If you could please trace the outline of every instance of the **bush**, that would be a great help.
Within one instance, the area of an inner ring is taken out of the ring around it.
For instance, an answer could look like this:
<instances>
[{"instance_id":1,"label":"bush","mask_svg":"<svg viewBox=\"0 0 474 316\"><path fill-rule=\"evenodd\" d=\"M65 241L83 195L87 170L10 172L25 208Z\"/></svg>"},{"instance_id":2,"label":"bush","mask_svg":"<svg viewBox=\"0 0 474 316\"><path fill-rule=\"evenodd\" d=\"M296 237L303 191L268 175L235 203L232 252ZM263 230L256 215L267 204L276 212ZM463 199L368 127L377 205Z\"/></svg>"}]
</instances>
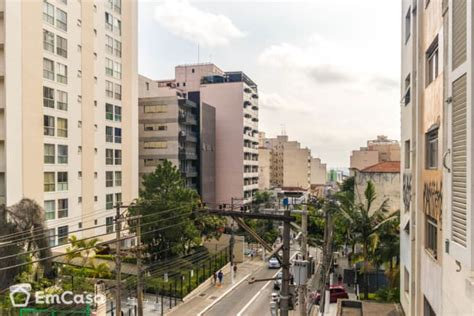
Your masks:
<instances>
[{"instance_id":1,"label":"bush","mask_svg":"<svg viewBox=\"0 0 474 316\"><path fill-rule=\"evenodd\" d=\"M377 301L386 302L399 302L400 300L400 293L399 288L382 288L375 293L375 298Z\"/></svg>"}]
</instances>

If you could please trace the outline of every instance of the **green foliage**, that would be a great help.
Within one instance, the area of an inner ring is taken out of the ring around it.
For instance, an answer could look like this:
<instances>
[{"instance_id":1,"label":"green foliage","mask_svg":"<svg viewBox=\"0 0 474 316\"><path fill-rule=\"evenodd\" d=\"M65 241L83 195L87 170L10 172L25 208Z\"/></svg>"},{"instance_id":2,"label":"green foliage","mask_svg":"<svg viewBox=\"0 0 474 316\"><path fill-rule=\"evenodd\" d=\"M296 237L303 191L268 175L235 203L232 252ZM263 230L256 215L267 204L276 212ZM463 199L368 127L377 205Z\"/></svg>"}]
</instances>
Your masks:
<instances>
[{"instance_id":1,"label":"green foliage","mask_svg":"<svg viewBox=\"0 0 474 316\"><path fill-rule=\"evenodd\" d=\"M245 223L251 228L262 238L269 244L273 244L276 240L279 235L279 233L277 225L274 221L270 220L252 219L244 219ZM240 235L244 235L246 241L251 242L257 242L252 235L251 235L244 230L239 228L237 233Z\"/></svg>"},{"instance_id":2,"label":"green foliage","mask_svg":"<svg viewBox=\"0 0 474 316\"><path fill-rule=\"evenodd\" d=\"M192 211L197 208L200 202L199 196L195 190L187 188L179 171L170 161L166 160L162 164L157 166L154 172L143 176L143 187L140 192L140 197L135 207L130 208L130 213L134 215L139 213L144 216L142 223L142 241L151 261L187 253L194 247L201 244L203 238L220 237L219 228L223 227L226 219L196 213ZM132 232L136 226L130 222Z\"/></svg>"},{"instance_id":3,"label":"green foliage","mask_svg":"<svg viewBox=\"0 0 474 316\"><path fill-rule=\"evenodd\" d=\"M271 197L271 193L267 191L257 191L254 196L253 199L253 203L258 204L267 203L269 202Z\"/></svg>"},{"instance_id":4,"label":"green foliage","mask_svg":"<svg viewBox=\"0 0 474 316\"><path fill-rule=\"evenodd\" d=\"M374 298L378 301L389 303L396 303L400 302L400 290L397 286L392 288L383 288L377 291Z\"/></svg>"}]
</instances>

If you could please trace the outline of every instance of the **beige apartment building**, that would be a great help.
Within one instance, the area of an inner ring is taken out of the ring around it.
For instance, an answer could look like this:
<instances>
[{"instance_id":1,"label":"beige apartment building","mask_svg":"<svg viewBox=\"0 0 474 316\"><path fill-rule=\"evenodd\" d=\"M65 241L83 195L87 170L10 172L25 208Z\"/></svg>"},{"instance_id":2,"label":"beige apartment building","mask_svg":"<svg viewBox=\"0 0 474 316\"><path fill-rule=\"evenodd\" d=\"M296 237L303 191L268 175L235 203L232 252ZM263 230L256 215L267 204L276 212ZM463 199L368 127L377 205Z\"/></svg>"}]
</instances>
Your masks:
<instances>
[{"instance_id":1,"label":"beige apartment building","mask_svg":"<svg viewBox=\"0 0 474 316\"><path fill-rule=\"evenodd\" d=\"M258 165L259 161L258 152L258 92L257 85L244 73L240 71L232 72L223 71L213 64L178 65L175 69L175 77L176 87L182 90L188 99L198 104L208 104L215 108L215 182L216 192L215 203L229 203L233 200L247 203L251 202L253 195L258 191Z\"/></svg>"},{"instance_id":2,"label":"beige apartment building","mask_svg":"<svg viewBox=\"0 0 474 316\"><path fill-rule=\"evenodd\" d=\"M471 1L460 0L427 1L423 0L403 0L401 16L402 22L401 108L402 174L401 189L400 262L401 279L400 292L401 304L406 315L474 315L474 246L472 202L474 195L472 160L473 150L473 119L471 102L473 97L472 80L474 43L472 29L474 8Z\"/></svg>"},{"instance_id":3,"label":"beige apartment building","mask_svg":"<svg viewBox=\"0 0 474 316\"><path fill-rule=\"evenodd\" d=\"M323 164L320 158L311 158L310 175L310 184L313 185L325 185L327 181L327 166L324 162Z\"/></svg>"},{"instance_id":4,"label":"beige apartment building","mask_svg":"<svg viewBox=\"0 0 474 316\"><path fill-rule=\"evenodd\" d=\"M94 1L45 0L41 1L0 1L0 127L0 196L7 205L11 205L23 198L32 198L44 207L51 244L63 244L71 234L81 237L113 232L114 205L119 202L130 203L137 195L138 174L137 155L138 122L137 111L137 8L135 2L118 0ZM74 231L92 227L82 232Z\"/></svg>"},{"instance_id":5,"label":"beige apartment building","mask_svg":"<svg viewBox=\"0 0 474 316\"><path fill-rule=\"evenodd\" d=\"M380 162L389 161L400 161L400 145L398 141L388 139L388 137L383 135L378 135L376 140L367 140L367 147L362 147L358 150L352 151L350 158L350 169L353 170L354 169L361 170L376 164Z\"/></svg>"},{"instance_id":6,"label":"beige apartment building","mask_svg":"<svg viewBox=\"0 0 474 316\"><path fill-rule=\"evenodd\" d=\"M288 135L280 135L275 138L265 138L264 140L263 147L270 149L270 187L296 187L309 190L311 182L311 151L307 148L301 148L300 142L294 141L289 141Z\"/></svg>"}]
</instances>

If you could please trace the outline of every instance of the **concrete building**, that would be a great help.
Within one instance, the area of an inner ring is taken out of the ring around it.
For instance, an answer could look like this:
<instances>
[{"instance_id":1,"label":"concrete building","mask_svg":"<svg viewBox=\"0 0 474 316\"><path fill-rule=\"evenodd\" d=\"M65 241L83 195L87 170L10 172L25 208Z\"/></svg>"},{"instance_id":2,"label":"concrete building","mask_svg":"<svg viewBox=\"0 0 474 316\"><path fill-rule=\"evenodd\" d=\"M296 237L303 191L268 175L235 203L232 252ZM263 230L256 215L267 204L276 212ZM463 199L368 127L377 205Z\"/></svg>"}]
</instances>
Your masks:
<instances>
[{"instance_id":1,"label":"concrete building","mask_svg":"<svg viewBox=\"0 0 474 316\"><path fill-rule=\"evenodd\" d=\"M376 196L373 210L380 206L387 199L387 209L392 213L400 210L400 161L394 162L382 162L359 171L360 170L355 170L354 181L354 185L356 201L360 203L365 203L364 196L364 192L369 181L373 183L375 188Z\"/></svg>"},{"instance_id":2,"label":"concrete building","mask_svg":"<svg viewBox=\"0 0 474 316\"><path fill-rule=\"evenodd\" d=\"M216 125L215 153L216 157L215 169L216 179L216 195L215 202L220 203L230 203L233 198L248 204L258 189L258 91L257 86L244 72L224 72L213 64L178 65L175 70L176 87L182 89L187 98L198 104L208 104L215 107Z\"/></svg>"},{"instance_id":3,"label":"concrete building","mask_svg":"<svg viewBox=\"0 0 474 316\"><path fill-rule=\"evenodd\" d=\"M0 188L1 201L10 206L24 197L34 199L45 208L50 245L66 243L71 231L98 226L75 234L79 238L113 231L113 206L118 202L130 203L138 195L137 126L137 4L130 1L72 1L46 0L42 1L4 1L0 2Z\"/></svg>"},{"instance_id":4,"label":"concrete building","mask_svg":"<svg viewBox=\"0 0 474 316\"><path fill-rule=\"evenodd\" d=\"M322 163L320 158L311 158L310 173L310 184L313 185L325 185L327 181L327 165Z\"/></svg>"},{"instance_id":5,"label":"concrete building","mask_svg":"<svg viewBox=\"0 0 474 316\"><path fill-rule=\"evenodd\" d=\"M166 80L156 81L139 75L139 162L140 180L144 174L152 172L163 160L168 160L180 170L187 186L197 190L205 201L214 201L215 197L215 108L204 103L200 106L194 102L185 98L185 94L181 89L177 88L174 80Z\"/></svg>"},{"instance_id":6,"label":"concrete building","mask_svg":"<svg viewBox=\"0 0 474 316\"><path fill-rule=\"evenodd\" d=\"M401 112L401 132L402 148L401 167L403 171L401 206L401 230L400 234L401 254L401 304L406 315L474 315L474 240L473 236L474 218L471 213L473 196L472 184L473 122L470 103L472 99L473 39L472 27L474 7L470 1L456 0L430 1L402 0L402 18Z\"/></svg>"},{"instance_id":7,"label":"concrete building","mask_svg":"<svg viewBox=\"0 0 474 316\"><path fill-rule=\"evenodd\" d=\"M374 140L367 140L367 147L362 147L358 150L352 151L350 159L350 169L356 169L361 170L376 164L380 162L389 161L400 161L400 146L398 141L394 140L389 140L385 135L380 135Z\"/></svg>"},{"instance_id":8,"label":"concrete building","mask_svg":"<svg viewBox=\"0 0 474 316\"><path fill-rule=\"evenodd\" d=\"M275 138L265 138L263 147L264 146L271 149L270 156L270 187L294 187L304 189L306 190L310 188L311 172L311 151L307 148L301 148L301 144L296 141L289 141L288 135L280 135Z\"/></svg>"}]
</instances>

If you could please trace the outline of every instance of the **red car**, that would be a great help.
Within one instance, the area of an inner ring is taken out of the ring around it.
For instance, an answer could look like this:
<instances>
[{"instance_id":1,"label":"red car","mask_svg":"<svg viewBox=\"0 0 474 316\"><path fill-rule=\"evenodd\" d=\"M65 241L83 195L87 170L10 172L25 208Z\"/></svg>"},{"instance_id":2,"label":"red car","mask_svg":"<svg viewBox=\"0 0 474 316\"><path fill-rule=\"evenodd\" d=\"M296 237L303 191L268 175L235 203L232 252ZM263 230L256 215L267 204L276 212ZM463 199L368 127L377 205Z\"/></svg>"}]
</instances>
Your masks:
<instances>
[{"instance_id":1,"label":"red car","mask_svg":"<svg viewBox=\"0 0 474 316\"><path fill-rule=\"evenodd\" d=\"M348 299L349 297L347 292L343 285L332 285L330 288L330 303L336 303L338 299ZM315 293L314 298L314 303L318 305L319 305L320 297L321 296L319 292L319 291Z\"/></svg>"}]
</instances>

